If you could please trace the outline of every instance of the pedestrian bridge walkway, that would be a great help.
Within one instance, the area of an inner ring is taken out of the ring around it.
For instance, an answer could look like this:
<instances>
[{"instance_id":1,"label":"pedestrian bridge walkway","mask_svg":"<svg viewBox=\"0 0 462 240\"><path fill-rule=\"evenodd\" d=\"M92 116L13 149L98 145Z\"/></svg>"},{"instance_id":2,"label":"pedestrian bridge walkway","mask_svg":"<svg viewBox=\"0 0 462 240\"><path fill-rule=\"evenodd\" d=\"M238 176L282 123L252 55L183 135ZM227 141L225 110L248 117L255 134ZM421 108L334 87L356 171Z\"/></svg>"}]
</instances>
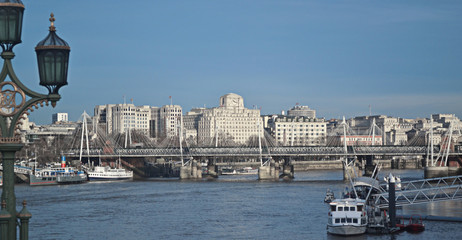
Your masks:
<instances>
[{"instance_id":1,"label":"pedestrian bridge walkway","mask_svg":"<svg viewBox=\"0 0 462 240\"><path fill-rule=\"evenodd\" d=\"M69 149L63 154L68 157L77 156L81 153L83 157L97 157L101 156L114 157L149 157L153 156L160 157L175 157L182 156L202 157L215 156L220 157L237 156L241 157L248 156L259 156L262 152L266 155L277 156L344 156L350 154L358 156L371 155L394 156L419 156L426 155L428 151L426 146L362 146L348 147L346 153L344 147L314 146L305 146L303 147L269 147L261 149L257 147L194 147L179 149L181 148L155 148L125 149L120 148L116 149L110 149L110 151L105 151L101 148L97 149L91 149L82 151L79 149ZM460 152L450 153L451 154L460 155ZM435 147L435 151L439 150Z\"/></svg>"},{"instance_id":2,"label":"pedestrian bridge walkway","mask_svg":"<svg viewBox=\"0 0 462 240\"><path fill-rule=\"evenodd\" d=\"M446 177L426 179L404 182L401 183L401 190L397 190L395 194L396 206L400 206L418 204L435 202L462 199L462 175L456 176ZM372 196L377 207L384 208L388 208L389 199L388 192L380 194L376 194ZM386 189L386 186L381 186L385 189Z\"/></svg>"}]
</instances>

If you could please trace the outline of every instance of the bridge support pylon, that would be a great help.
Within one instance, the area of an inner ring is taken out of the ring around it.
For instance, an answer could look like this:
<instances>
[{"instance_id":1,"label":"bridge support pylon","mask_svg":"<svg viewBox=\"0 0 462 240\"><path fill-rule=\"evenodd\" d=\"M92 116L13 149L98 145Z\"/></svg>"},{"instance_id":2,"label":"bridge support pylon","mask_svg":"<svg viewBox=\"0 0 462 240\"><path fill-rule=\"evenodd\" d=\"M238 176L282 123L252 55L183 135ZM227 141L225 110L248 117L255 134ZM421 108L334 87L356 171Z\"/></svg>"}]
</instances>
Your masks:
<instances>
[{"instance_id":1,"label":"bridge support pylon","mask_svg":"<svg viewBox=\"0 0 462 240\"><path fill-rule=\"evenodd\" d=\"M375 165L373 161L374 160L374 156L372 155L366 155L365 158L364 172L364 176L366 176L374 178L376 176L372 176L373 173L374 175L374 171L376 167L376 163Z\"/></svg>"},{"instance_id":2,"label":"bridge support pylon","mask_svg":"<svg viewBox=\"0 0 462 240\"><path fill-rule=\"evenodd\" d=\"M284 159L283 170L282 174L278 177L285 180L290 180L294 178L294 167L291 160L289 159Z\"/></svg>"},{"instance_id":3,"label":"bridge support pylon","mask_svg":"<svg viewBox=\"0 0 462 240\"><path fill-rule=\"evenodd\" d=\"M363 176L363 174L360 168L360 164L358 161L354 160L346 159L343 165L343 178L345 181L359 177Z\"/></svg>"},{"instance_id":4,"label":"bridge support pylon","mask_svg":"<svg viewBox=\"0 0 462 240\"><path fill-rule=\"evenodd\" d=\"M269 163L269 164L262 166L259 167L258 174L258 180L278 180L279 178L279 163L276 163L272 158Z\"/></svg>"},{"instance_id":5,"label":"bridge support pylon","mask_svg":"<svg viewBox=\"0 0 462 240\"><path fill-rule=\"evenodd\" d=\"M424 178L428 179L429 178L447 177L449 172L449 167L445 166L428 166L424 168Z\"/></svg>"},{"instance_id":6,"label":"bridge support pylon","mask_svg":"<svg viewBox=\"0 0 462 240\"><path fill-rule=\"evenodd\" d=\"M214 159L209 159L207 165L207 172L206 177L209 178L218 178L218 167Z\"/></svg>"},{"instance_id":7,"label":"bridge support pylon","mask_svg":"<svg viewBox=\"0 0 462 240\"><path fill-rule=\"evenodd\" d=\"M191 164L189 165L184 166L180 167L180 179L201 179L202 177L202 170L200 164L198 164L196 160L192 160Z\"/></svg>"}]
</instances>

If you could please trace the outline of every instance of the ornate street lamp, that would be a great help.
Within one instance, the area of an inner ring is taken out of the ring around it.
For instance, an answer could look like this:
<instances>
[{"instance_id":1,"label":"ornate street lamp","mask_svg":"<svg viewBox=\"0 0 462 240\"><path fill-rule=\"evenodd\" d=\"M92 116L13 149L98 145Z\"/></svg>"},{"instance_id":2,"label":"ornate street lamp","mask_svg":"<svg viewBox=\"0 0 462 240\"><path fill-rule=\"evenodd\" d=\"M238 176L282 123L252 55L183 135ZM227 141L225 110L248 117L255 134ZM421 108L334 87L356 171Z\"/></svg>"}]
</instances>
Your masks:
<instances>
[{"instance_id":1,"label":"ornate street lamp","mask_svg":"<svg viewBox=\"0 0 462 240\"><path fill-rule=\"evenodd\" d=\"M36 49L40 78L40 85L44 86L48 89L50 94L58 94L59 88L67 84L67 77L70 48L68 44L62 39L56 35L56 31L54 24L55 19L52 13L50 19L51 25L49 29L49 35L36 46L35 51Z\"/></svg>"},{"instance_id":2,"label":"ornate street lamp","mask_svg":"<svg viewBox=\"0 0 462 240\"><path fill-rule=\"evenodd\" d=\"M15 44L21 43L22 22L24 10L24 6L20 0L2 0L0 3L0 40L2 44L3 51L11 51Z\"/></svg>"},{"instance_id":3,"label":"ornate street lamp","mask_svg":"<svg viewBox=\"0 0 462 240\"><path fill-rule=\"evenodd\" d=\"M0 75L0 150L2 155L3 173L3 186L1 200L6 202L6 210L11 216L8 222L7 233L1 231L1 236L7 239L16 239L16 220L18 215L21 220L20 226L21 230L21 239L27 239L28 232L27 227L30 216L24 206L22 213L17 213L16 208L16 198L14 192L14 165L15 153L23 147L19 133L19 128L22 119L36 108L50 103L54 107L57 101L61 98L58 92L59 88L67 84L67 73L70 48L68 44L56 35L56 31L54 25L55 18L51 13L51 24L48 36L35 47L39 67L40 85L44 86L49 90L47 95L38 93L29 89L19 80L14 72L11 61L14 57L13 48L16 44L21 43L22 17L23 19L24 6L20 0L0 0L0 43L2 50L1 57L5 60Z\"/></svg>"}]
</instances>

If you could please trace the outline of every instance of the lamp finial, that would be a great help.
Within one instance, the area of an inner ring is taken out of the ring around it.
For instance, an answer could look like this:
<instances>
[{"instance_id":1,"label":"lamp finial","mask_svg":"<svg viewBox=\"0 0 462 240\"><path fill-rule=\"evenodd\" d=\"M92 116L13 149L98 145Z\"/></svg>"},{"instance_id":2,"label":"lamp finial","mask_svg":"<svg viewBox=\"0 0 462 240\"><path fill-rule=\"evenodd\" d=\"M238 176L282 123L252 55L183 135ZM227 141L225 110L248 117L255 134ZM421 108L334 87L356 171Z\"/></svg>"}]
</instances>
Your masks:
<instances>
[{"instance_id":1,"label":"lamp finial","mask_svg":"<svg viewBox=\"0 0 462 240\"><path fill-rule=\"evenodd\" d=\"M50 15L49 21L51 22L51 26L49 27L49 31L56 31L56 29L54 25L55 17L54 19L54 15L52 12Z\"/></svg>"}]
</instances>

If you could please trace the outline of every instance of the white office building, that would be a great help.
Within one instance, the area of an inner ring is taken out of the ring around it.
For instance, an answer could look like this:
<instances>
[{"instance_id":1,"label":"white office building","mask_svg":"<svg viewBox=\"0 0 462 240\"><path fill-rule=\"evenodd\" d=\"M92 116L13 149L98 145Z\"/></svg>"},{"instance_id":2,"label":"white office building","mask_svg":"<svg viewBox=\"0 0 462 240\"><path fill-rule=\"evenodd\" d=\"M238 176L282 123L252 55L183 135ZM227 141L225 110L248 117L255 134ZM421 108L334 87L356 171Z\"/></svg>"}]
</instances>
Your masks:
<instances>
[{"instance_id":1,"label":"white office building","mask_svg":"<svg viewBox=\"0 0 462 240\"><path fill-rule=\"evenodd\" d=\"M54 113L56 114L52 114L52 123L54 124L58 122L68 122L68 113Z\"/></svg>"},{"instance_id":2,"label":"white office building","mask_svg":"<svg viewBox=\"0 0 462 240\"><path fill-rule=\"evenodd\" d=\"M220 97L219 107L201 110L202 112L201 116L198 120L198 128L197 136L199 144L212 144L218 137L218 142L226 142L228 143L223 145L235 145L246 144L251 137L263 136L263 124L259 109L248 109L244 107L244 101L242 97L234 93L230 93Z\"/></svg>"},{"instance_id":3,"label":"white office building","mask_svg":"<svg viewBox=\"0 0 462 240\"><path fill-rule=\"evenodd\" d=\"M269 121L269 125L272 131L274 138L280 143L285 146L301 146L324 145L326 141L327 128L326 127L327 124L324 119L320 119L304 117L275 116L274 116Z\"/></svg>"},{"instance_id":4,"label":"white office building","mask_svg":"<svg viewBox=\"0 0 462 240\"><path fill-rule=\"evenodd\" d=\"M105 124L106 134L117 133L124 133L129 130L137 130L144 133L148 136L150 127L149 122L151 118L151 110L149 106L136 106L132 104L108 104L106 105L100 105L95 107L94 110L96 120L100 127Z\"/></svg>"}]
</instances>

